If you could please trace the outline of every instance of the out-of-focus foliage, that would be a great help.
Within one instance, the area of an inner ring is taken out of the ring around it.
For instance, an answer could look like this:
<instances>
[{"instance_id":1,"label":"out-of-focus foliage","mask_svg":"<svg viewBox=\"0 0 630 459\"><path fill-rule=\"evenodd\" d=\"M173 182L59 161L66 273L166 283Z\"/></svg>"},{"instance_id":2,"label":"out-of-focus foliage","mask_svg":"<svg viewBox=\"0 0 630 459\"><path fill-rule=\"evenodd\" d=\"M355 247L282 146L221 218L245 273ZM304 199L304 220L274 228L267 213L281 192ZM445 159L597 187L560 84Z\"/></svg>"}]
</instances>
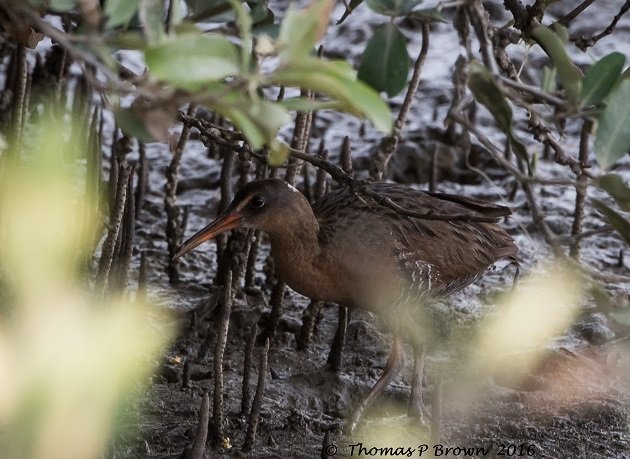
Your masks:
<instances>
[{"instance_id":1,"label":"out-of-focus foliage","mask_svg":"<svg viewBox=\"0 0 630 459\"><path fill-rule=\"evenodd\" d=\"M470 363L471 370L481 375L500 375L502 379L510 378L513 382L527 375L545 355L545 346L552 341L554 337L562 335L571 325L579 312L584 293L584 284L577 273L560 264L543 267L519 283L518 288L505 296L499 303L496 314L490 317L480 324L478 340L473 346Z\"/></svg>"},{"instance_id":2,"label":"out-of-focus foliage","mask_svg":"<svg viewBox=\"0 0 630 459\"><path fill-rule=\"evenodd\" d=\"M103 452L118 415L130 407L125 406L147 381L155 362L174 332L165 313L144 304L134 303L125 298L97 298L91 294L83 275L98 230L97 205L85 190L78 156L79 146L68 138L67 122L47 117L29 130L29 142L23 146L20 161L9 161L13 155L3 151L0 184L0 280L5 295L0 316L0 457L15 458L27 457L52 459L97 457Z\"/></svg>"},{"instance_id":3,"label":"out-of-focus foliage","mask_svg":"<svg viewBox=\"0 0 630 459\"><path fill-rule=\"evenodd\" d=\"M378 129L387 132L391 129L391 117L387 105L363 83L356 79L356 73L344 62L312 57L315 46L327 29L333 4L332 0L316 0L302 12L291 8L279 25L278 39L273 39L268 35L259 36L267 45L266 54L258 54L258 59L252 61L253 23L271 26L274 19L262 2L253 2L250 11L246 11L240 2L187 2L192 15L212 15L234 10L240 40L235 40L219 33L204 34L191 23L176 15L171 18L171 31L166 31L163 19L165 13L160 2L146 0L139 2L109 2L104 11L108 16L106 27L112 29L128 23L135 15L139 17L144 38L138 42L138 36L131 30L124 40L117 34L111 34L111 46L124 44L143 50L150 77L143 86L156 95L139 98L129 106L116 108L118 122L127 131L143 138L165 139L169 127L176 118L175 110L186 102L195 102L227 117L244 135L253 148L258 149L265 145L272 149L272 163L284 161L286 148L276 138L278 130L290 120L287 108L281 104L264 99L260 90L267 87L281 85L313 90L323 97L328 97L333 107L370 119ZM274 67L267 67L264 72L259 64L268 55L278 55L280 62ZM156 90L155 82L168 84L175 91ZM143 85L140 81L139 88L142 93Z\"/></svg>"},{"instance_id":4,"label":"out-of-focus foliage","mask_svg":"<svg viewBox=\"0 0 630 459\"><path fill-rule=\"evenodd\" d=\"M142 51L149 71L147 77L134 82L136 97L122 105L114 99L117 121L124 130L146 141L167 139L169 129L177 118L177 110L187 103L196 103L225 116L241 131L254 150L267 146L271 152L270 162L277 164L286 159L286 147L277 138L277 133L290 119L288 108L280 103L265 99L263 89L280 85L314 91L331 106L371 120L377 129L387 133L392 125L389 107L372 89L357 79L355 71L345 62L312 57L315 47L326 31L333 6L333 0L316 0L302 12L291 7L280 23L274 24L274 15L263 1L248 2L248 10L238 0L170 2L168 25L164 19L168 15L161 0L139 0L131 1L109 0L104 5L105 29L101 37L88 41L86 46L116 72L116 63L109 57L112 47L123 47ZM238 30L237 39L225 32L203 33L194 23L200 20L213 20L227 25L234 18ZM50 6L57 11L70 11L77 7L76 1L54 1ZM252 55L252 38L255 34L267 46L256 48L256 59ZM259 64L270 55L278 55L279 64L264 67ZM306 99L303 105L308 109L321 108L321 101L313 101L310 107ZM232 13L229 18L223 17L226 12Z\"/></svg>"}]
</instances>

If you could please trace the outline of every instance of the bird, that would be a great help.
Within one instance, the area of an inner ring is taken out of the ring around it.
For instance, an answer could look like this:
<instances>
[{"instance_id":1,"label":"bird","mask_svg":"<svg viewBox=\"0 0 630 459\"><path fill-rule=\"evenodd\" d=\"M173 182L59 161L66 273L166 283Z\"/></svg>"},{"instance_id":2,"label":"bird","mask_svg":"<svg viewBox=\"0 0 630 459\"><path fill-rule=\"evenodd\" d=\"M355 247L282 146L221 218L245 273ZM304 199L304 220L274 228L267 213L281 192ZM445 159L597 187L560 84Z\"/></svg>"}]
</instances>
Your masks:
<instances>
[{"instance_id":1,"label":"bird","mask_svg":"<svg viewBox=\"0 0 630 459\"><path fill-rule=\"evenodd\" d=\"M277 276L298 293L310 298L365 310L380 316L387 329L393 333L392 348L381 376L347 421L345 431L354 432L366 410L381 394L402 369L404 361L404 340L410 341L414 352L414 365L408 414L420 418L428 415L422 399L423 364L426 344L425 327L417 321L419 305L457 292L481 277L500 259L519 264L518 247L497 221L513 212L509 207L458 195L424 191L395 183L365 182L365 188L404 209L431 215L444 214L466 216L459 219L428 219L409 216L349 187L336 188L311 205L302 193L282 178L253 180L242 186L224 212L182 244L174 257L178 258L225 231L240 228L260 229L268 235Z\"/></svg>"}]
</instances>

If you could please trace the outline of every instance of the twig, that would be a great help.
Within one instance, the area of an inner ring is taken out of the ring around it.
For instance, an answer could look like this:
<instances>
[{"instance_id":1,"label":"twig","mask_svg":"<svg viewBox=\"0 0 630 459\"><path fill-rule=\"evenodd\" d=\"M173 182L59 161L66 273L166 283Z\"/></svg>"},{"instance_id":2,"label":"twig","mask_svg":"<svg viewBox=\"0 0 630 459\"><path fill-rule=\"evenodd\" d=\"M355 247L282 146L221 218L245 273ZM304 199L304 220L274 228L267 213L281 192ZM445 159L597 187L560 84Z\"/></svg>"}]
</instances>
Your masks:
<instances>
[{"instance_id":1,"label":"twig","mask_svg":"<svg viewBox=\"0 0 630 459\"><path fill-rule=\"evenodd\" d=\"M327 363L331 365L331 370L337 373L341 372L342 364L343 350L344 350L349 316L349 312L347 307L339 305L338 314L338 326L327 359Z\"/></svg>"},{"instance_id":2,"label":"twig","mask_svg":"<svg viewBox=\"0 0 630 459\"><path fill-rule=\"evenodd\" d=\"M571 40L574 41L576 46L583 51L585 51L590 47L591 47L601 39L611 34L614 30L617 24L621 18L630 8L630 0L626 0L626 1L621 7L617 15L615 15L611 23L600 33L591 37L580 36L579 38L571 37Z\"/></svg>"},{"instance_id":3,"label":"twig","mask_svg":"<svg viewBox=\"0 0 630 459\"><path fill-rule=\"evenodd\" d=\"M182 377L182 381L181 390L185 389L190 388L190 360L189 358L185 358L183 365ZM207 427L207 419L206 421L206 429Z\"/></svg>"},{"instance_id":4,"label":"twig","mask_svg":"<svg viewBox=\"0 0 630 459\"><path fill-rule=\"evenodd\" d=\"M297 350L301 351L305 350L309 347L318 315L324 303L316 300L312 300L302 313L302 325L300 331L300 333L297 338Z\"/></svg>"},{"instance_id":5,"label":"twig","mask_svg":"<svg viewBox=\"0 0 630 459\"><path fill-rule=\"evenodd\" d=\"M250 400L251 396L250 383L252 366L253 354L258 328L256 322L251 327L245 349L244 366L242 385L242 397L240 414L243 416L247 414L250 410Z\"/></svg>"},{"instance_id":6,"label":"twig","mask_svg":"<svg viewBox=\"0 0 630 459\"><path fill-rule=\"evenodd\" d=\"M487 150L494 160L510 174L516 178L520 183L529 183L549 185L564 185L575 186L575 180L563 179L546 179L538 177L526 175L521 172L511 163L505 159L501 151L478 129L455 108L449 111L449 117L464 127L469 132L474 135L477 139Z\"/></svg>"},{"instance_id":7,"label":"twig","mask_svg":"<svg viewBox=\"0 0 630 459\"><path fill-rule=\"evenodd\" d=\"M556 21L556 23L567 27L571 21L572 21L587 8L597 0L585 0L577 6L563 17ZM553 24L552 27L553 29Z\"/></svg>"},{"instance_id":8,"label":"twig","mask_svg":"<svg viewBox=\"0 0 630 459\"><path fill-rule=\"evenodd\" d=\"M216 237L217 257L217 266L215 280L221 286L225 281L228 270L232 272L235 267L234 258L237 252L235 244L238 245L238 241L226 233L222 233ZM222 212L227 208L233 197L233 193L231 179L234 167L235 151L224 147L220 147L223 159L220 176L220 184L221 196L218 208L218 213Z\"/></svg>"},{"instance_id":9,"label":"twig","mask_svg":"<svg viewBox=\"0 0 630 459\"><path fill-rule=\"evenodd\" d=\"M348 174L352 176L354 175L353 170L352 153L349 136L345 136L341 147L339 160L341 168Z\"/></svg>"},{"instance_id":10,"label":"twig","mask_svg":"<svg viewBox=\"0 0 630 459\"><path fill-rule=\"evenodd\" d=\"M130 171L128 176L126 189L127 197L125 201L125 207L121 232L122 239L117 261L116 272L114 280L113 287L120 290L125 291L128 283L128 273L133 251L135 227L135 206L133 181L135 169L135 165L130 167ZM112 283L110 279L110 288L112 287Z\"/></svg>"},{"instance_id":11,"label":"twig","mask_svg":"<svg viewBox=\"0 0 630 459\"><path fill-rule=\"evenodd\" d=\"M581 174L577 177L576 190L576 197L574 217L571 233L573 237L570 247L569 253L571 257L577 260L579 259L580 239L575 237L580 233L584 216L584 209L586 194L588 183L588 179L585 174ZM590 134L593 124L590 119L585 119L583 123L580 136L579 155L579 159L583 169L587 166L589 150L589 140Z\"/></svg>"},{"instance_id":12,"label":"twig","mask_svg":"<svg viewBox=\"0 0 630 459\"><path fill-rule=\"evenodd\" d=\"M209 396L207 392L205 392L202 397L202 401L199 413L199 419L196 433L190 453L190 459L203 459L206 447L206 443L208 430L210 402L209 401Z\"/></svg>"},{"instance_id":13,"label":"twig","mask_svg":"<svg viewBox=\"0 0 630 459\"><path fill-rule=\"evenodd\" d=\"M407 89L406 95L397 118L394 124L391 134L383 139L377 151L372 157L370 163L370 177L373 181L382 179L385 169L399 141L404 124L420 82L421 71L429 49L429 22L422 22L422 46L414 65L413 75Z\"/></svg>"},{"instance_id":14,"label":"twig","mask_svg":"<svg viewBox=\"0 0 630 459\"><path fill-rule=\"evenodd\" d=\"M138 276L138 283L136 295L136 302L145 303L147 296L147 250L142 250L141 254L139 271Z\"/></svg>"},{"instance_id":15,"label":"twig","mask_svg":"<svg viewBox=\"0 0 630 459\"><path fill-rule=\"evenodd\" d=\"M331 452L333 451L337 451L335 446L332 444L331 437L331 433L328 429L325 433L322 444L321 452L320 455L321 459L328 459L332 456ZM335 448L331 450L331 446Z\"/></svg>"},{"instance_id":16,"label":"twig","mask_svg":"<svg viewBox=\"0 0 630 459\"><path fill-rule=\"evenodd\" d=\"M268 325L265 330L263 336L268 338L272 338L275 336L283 308L283 300L285 288L284 282L280 280L277 280L272 289L270 299L270 304L271 308Z\"/></svg>"},{"instance_id":17,"label":"twig","mask_svg":"<svg viewBox=\"0 0 630 459\"><path fill-rule=\"evenodd\" d=\"M249 422L244 445L243 450L247 452L252 450L256 440L256 436L265 388L267 376L268 364L268 355L270 343L268 337L265 342L264 347L261 352L260 359L257 387L252 406L249 418Z\"/></svg>"},{"instance_id":18,"label":"twig","mask_svg":"<svg viewBox=\"0 0 630 459\"><path fill-rule=\"evenodd\" d=\"M131 168L124 162L120 168L116 198L109 229L102 249L96 283L97 293L102 294L109 278L111 268L113 260L115 246L119 235L121 224L123 218L127 196L127 189L129 176L131 172Z\"/></svg>"},{"instance_id":19,"label":"twig","mask_svg":"<svg viewBox=\"0 0 630 459\"><path fill-rule=\"evenodd\" d=\"M304 151L307 143L307 137L310 132L310 122L313 118L309 116L309 112L305 112L299 111L296 116L292 139L291 142L291 148L300 151ZM293 157L289 159L289 161L285 175L285 180L293 185L296 177L298 175L301 163L297 158ZM309 98L311 94L307 91L302 91L302 96Z\"/></svg>"},{"instance_id":20,"label":"twig","mask_svg":"<svg viewBox=\"0 0 630 459\"><path fill-rule=\"evenodd\" d=\"M221 314L221 321L217 337L214 358L214 380L213 411L214 439L216 444L221 443L224 438L223 423L224 425L223 404L223 363L224 355L227 339L232 299L231 293L232 273L228 271L226 277L226 281L223 287L223 294Z\"/></svg>"},{"instance_id":21,"label":"twig","mask_svg":"<svg viewBox=\"0 0 630 459\"><path fill-rule=\"evenodd\" d=\"M135 218L138 218L142 209L148 186L148 176L149 170L146 159L146 148L144 142L138 140L139 165L137 174L138 178L135 199Z\"/></svg>"},{"instance_id":22,"label":"twig","mask_svg":"<svg viewBox=\"0 0 630 459\"><path fill-rule=\"evenodd\" d=\"M322 198L326 194L327 190L327 178L326 171L321 168L317 168L315 189L314 192L314 199L315 201ZM325 141L323 137L321 138L319 146L317 156L321 158L326 162L328 158L328 152L325 148Z\"/></svg>"},{"instance_id":23,"label":"twig","mask_svg":"<svg viewBox=\"0 0 630 459\"><path fill-rule=\"evenodd\" d=\"M545 92L538 88L524 84L509 78L499 75L497 76L500 82L506 86L510 87L519 91L527 93L531 95L542 102L551 104L559 107L563 107L566 105L566 101Z\"/></svg>"},{"instance_id":24,"label":"twig","mask_svg":"<svg viewBox=\"0 0 630 459\"><path fill-rule=\"evenodd\" d=\"M13 160L17 159L22 146L22 137L25 115L27 108L25 105L28 81L28 66L25 47L21 44L17 46L17 50L14 56L16 70L13 91L13 97L12 101L13 107L11 117L13 132L13 147L9 150L13 156Z\"/></svg>"},{"instance_id":25,"label":"twig","mask_svg":"<svg viewBox=\"0 0 630 459\"><path fill-rule=\"evenodd\" d=\"M179 211L176 205L177 196L177 184L182 155L186 144L190 135L190 125L184 124L177 143L172 153L172 157L169 165L166 171L166 178L164 204L167 218L166 223L166 237L167 241L169 258L167 268L167 273L172 284L179 280L179 261L173 259L176 253L180 242L181 235L178 230L179 224ZM191 102L187 112L188 116L194 116L197 106Z\"/></svg>"},{"instance_id":26,"label":"twig","mask_svg":"<svg viewBox=\"0 0 630 459\"><path fill-rule=\"evenodd\" d=\"M443 398L442 394L443 388L441 379L441 375L438 375L434 385L432 397L431 408L430 442L433 446L439 444L441 439L442 421L442 410Z\"/></svg>"}]
</instances>

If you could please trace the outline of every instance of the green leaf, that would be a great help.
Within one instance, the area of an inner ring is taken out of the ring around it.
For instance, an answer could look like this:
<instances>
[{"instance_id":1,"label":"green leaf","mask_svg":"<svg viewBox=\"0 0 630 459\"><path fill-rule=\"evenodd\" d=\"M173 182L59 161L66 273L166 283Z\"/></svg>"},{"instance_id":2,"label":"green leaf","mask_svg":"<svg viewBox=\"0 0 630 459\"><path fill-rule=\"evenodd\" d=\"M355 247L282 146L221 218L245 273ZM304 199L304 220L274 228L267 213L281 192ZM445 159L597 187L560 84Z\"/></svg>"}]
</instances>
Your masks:
<instances>
[{"instance_id":1,"label":"green leaf","mask_svg":"<svg viewBox=\"0 0 630 459\"><path fill-rule=\"evenodd\" d=\"M597 158L602 168L607 168L624 155L630 151L630 79L624 79L611 93L606 107L599 119L594 144Z\"/></svg>"},{"instance_id":2,"label":"green leaf","mask_svg":"<svg viewBox=\"0 0 630 459\"><path fill-rule=\"evenodd\" d=\"M49 3L50 8L55 11L66 11L70 10L74 8L78 0L50 0Z\"/></svg>"},{"instance_id":3,"label":"green leaf","mask_svg":"<svg viewBox=\"0 0 630 459\"><path fill-rule=\"evenodd\" d=\"M356 80L355 73L347 62L339 61L328 61L312 58L307 58L286 68L281 68L267 77L271 83L310 89L320 93L325 94L340 102L343 110L369 119L381 132L390 133L392 125L391 114L388 106L373 89L361 82Z\"/></svg>"},{"instance_id":4,"label":"green leaf","mask_svg":"<svg viewBox=\"0 0 630 459\"><path fill-rule=\"evenodd\" d=\"M286 62L298 60L306 57L310 54L318 40L323 36L328 26L331 11L334 5L332 0L316 0L307 8L298 12L291 6L286 16L281 25L278 40L281 51L279 56L282 62Z\"/></svg>"},{"instance_id":5,"label":"green leaf","mask_svg":"<svg viewBox=\"0 0 630 459\"><path fill-rule=\"evenodd\" d=\"M189 90L195 90L210 82L219 80L239 73L239 54L236 46L224 37L219 35L207 36L196 34L187 34L179 36L158 46L150 48L145 51L145 58L147 65L153 76L181 88Z\"/></svg>"},{"instance_id":6,"label":"green leaf","mask_svg":"<svg viewBox=\"0 0 630 459\"><path fill-rule=\"evenodd\" d=\"M614 198L618 206L624 211L629 212L630 210L630 188L620 176L616 174L609 173L598 178L597 185Z\"/></svg>"},{"instance_id":7,"label":"green leaf","mask_svg":"<svg viewBox=\"0 0 630 459\"><path fill-rule=\"evenodd\" d=\"M586 74L583 83L581 96L582 104L587 106L596 104L602 101L610 92L619 78L625 63L625 56L617 51L602 58L592 66Z\"/></svg>"},{"instance_id":8,"label":"green leaf","mask_svg":"<svg viewBox=\"0 0 630 459\"><path fill-rule=\"evenodd\" d=\"M379 92L385 91L389 97L395 96L404 88L407 82L410 62L404 37L395 24L387 23L376 31L368 42L363 54L358 71L358 78Z\"/></svg>"},{"instance_id":9,"label":"green leaf","mask_svg":"<svg viewBox=\"0 0 630 459\"><path fill-rule=\"evenodd\" d=\"M621 236L624 240L626 244L630 245L630 222L623 216L600 200L593 199L593 203L596 208L606 217L609 222Z\"/></svg>"},{"instance_id":10,"label":"green leaf","mask_svg":"<svg viewBox=\"0 0 630 459\"><path fill-rule=\"evenodd\" d=\"M147 42L150 44L156 44L161 42L165 39L166 35L164 28L163 17L164 16L163 3L161 0L140 0L139 9L139 16Z\"/></svg>"},{"instance_id":11,"label":"green leaf","mask_svg":"<svg viewBox=\"0 0 630 459\"><path fill-rule=\"evenodd\" d=\"M530 166L530 162L526 147L518 137L513 133L512 126L513 113L511 108L503 94L501 88L497 85L489 71L478 61L474 60L470 63L469 70L469 87L478 102L485 106L490 112L501 129L510 139L511 145L516 154Z\"/></svg>"},{"instance_id":12,"label":"green leaf","mask_svg":"<svg viewBox=\"0 0 630 459\"><path fill-rule=\"evenodd\" d=\"M567 94L568 99L576 106L579 103L582 84L582 74L569 57L566 51L564 42L560 36L547 27L543 26L537 26L532 33L533 36L552 60L558 72L558 76Z\"/></svg>"},{"instance_id":13,"label":"green leaf","mask_svg":"<svg viewBox=\"0 0 630 459\"><path fill-rule=\"evenodd\" d=\"M366 0L366 3L370 9L377 13L392 17L403 16L410 12L413 8L422 2L422 0Z\"/></svg>"},{"instance_id":14,"label":"green leaf","mask_svg":"<svg viewBox=\"0 0 630 459\"><path fill-rule=\"evenodd\" d=\"M113 28L122 25L126 25L131 20L138 10L139 0L106 0L104 13L107 17L106 28Z\"/></svg>"},{"instance_id":15,"label":"green leaf","mask_svg":"<svg viewBox=\"0 0 630 459\"><path fill-rule=\"evenodd\" d=\"M213 101L210 105L213 109L227 118L243 133L252 148L258 149L267 144L270 148L274 144L279 129L290 122L290 116L287 110L281 105L258 98L251 99L245 92L231 89L227 85L217 84L207 93Z\"/></svg>"}]
</instances>

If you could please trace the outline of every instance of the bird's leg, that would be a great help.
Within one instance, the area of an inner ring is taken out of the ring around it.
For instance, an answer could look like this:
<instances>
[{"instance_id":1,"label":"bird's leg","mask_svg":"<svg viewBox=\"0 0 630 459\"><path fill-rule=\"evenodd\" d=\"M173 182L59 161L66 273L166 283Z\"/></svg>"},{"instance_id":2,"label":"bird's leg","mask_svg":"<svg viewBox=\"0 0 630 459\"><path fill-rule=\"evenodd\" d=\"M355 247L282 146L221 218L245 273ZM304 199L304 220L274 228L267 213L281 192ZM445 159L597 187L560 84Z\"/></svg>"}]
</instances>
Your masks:
<instances>
[{"instance_id":1,"label":"bird's leg","mask_svg":"<svg viewBox=\"0 0 630 459\"><path fill-rule=\"evenodd\" d=\"M358 407L350 417L344 429L347 435L352 435L356 429L366 409L378 398L393 379L399 374L403 367L404 361L403 339L398 335L393 335L392 349L382 374L365 399L363 399Z\"/></svg>"},{"instance_id":2,"label":"bird's leg","mask_svg":"<svg viewBox=\"0 0 630 459\"><path fill-rule=\"evenodd\" d=\"M422 394L422 385L424 369L425 353L425 349L423 345L414 345L414 360L412 386L410 400L408 410L408 416L416 418L420 420L420 422L424 423L424 418L428 416L428 411L424 404Z\"/></svg>"}]
</instances>

